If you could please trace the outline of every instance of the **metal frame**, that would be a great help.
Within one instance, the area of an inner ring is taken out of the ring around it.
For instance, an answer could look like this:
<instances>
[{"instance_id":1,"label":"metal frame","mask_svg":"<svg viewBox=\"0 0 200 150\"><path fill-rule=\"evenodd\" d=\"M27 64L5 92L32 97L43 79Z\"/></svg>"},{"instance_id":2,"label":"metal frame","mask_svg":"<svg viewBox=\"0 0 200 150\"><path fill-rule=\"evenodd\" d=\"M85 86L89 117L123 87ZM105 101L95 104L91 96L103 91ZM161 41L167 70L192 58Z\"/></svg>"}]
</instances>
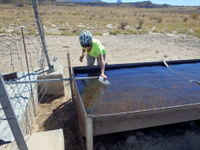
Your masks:
<instances>
[{"instance_id":1,"label":"metal frame","mask_svg":"<svg viewBox=\"0 0 200 150\"><path fill-rule=\"evenodd\" d=\"M72 79L69 78L64 78L62 79L54 79L40 80L25 81L8 81L4 83L7 84L21 84L32 83L47 82L51 82L66 81L70 81ZM72 78L73 81L74 80L84 80L93 79L97 79L100 77L96 76L92 76L94 77L80 77Z\"/></svg>"},{"instance_id":2,"label":"metal frame","mask_svg":"<svg viewBox=\"0 0 200 150\"><path fill-rule=\"evenodd\" d=\"M188 121L196 120L200 119L199 115L200 111L200 103L181 105L174 106L170 107L165 107L161 108L144 110L140 111L134 111L119 113L103 115L87 115L80 95L78 89L77 84L75 81L74 83L75 99L78 111L78 116L80 127L81 132L84 137L86 137L86 150L93 150L93 136L111 133L126 131L140 129L144 128L157 126L170 124ZM127 64L107 65L106 70L125 68L143 67L148 66L165 66L164 62L160 61L161 62L155 62L133 63ZM73 69L74 77L78 73L84 73L89 70L96 70L100 68L98 66L94 66L90 67L83 66L81 67L74 67ZM166 62L171 65L173 64L196 63L200 63L200 59L194 59L190 60L168 61Z\"/></svg>"}]
</instances>

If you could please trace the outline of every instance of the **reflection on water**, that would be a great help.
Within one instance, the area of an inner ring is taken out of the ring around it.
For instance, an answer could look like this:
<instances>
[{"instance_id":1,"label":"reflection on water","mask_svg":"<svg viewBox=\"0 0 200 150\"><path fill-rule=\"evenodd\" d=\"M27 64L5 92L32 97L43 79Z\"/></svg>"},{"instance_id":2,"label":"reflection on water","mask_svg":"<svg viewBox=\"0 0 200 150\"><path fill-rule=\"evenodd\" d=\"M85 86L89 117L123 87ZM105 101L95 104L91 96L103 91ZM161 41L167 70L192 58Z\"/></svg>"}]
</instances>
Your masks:
<instances>
[{"instance_id":1,"label":"reflection on water","mask_svg":"<svg viewBox=\"0 0 200 150\"><path fill-rule=\"evenodd\" d=\"M87 80L81 81L77 81L79 91L85 107L87 113L93 115L109 114L116 113L132 111L138 111L163 107L168 107L187 104L196 103L200 103L200 85L193 82L189 82L188 80L173 73L165 67L159 66L153 66L151 67L144 67L132 68L120 69L105 71L111 84L109 85L105 85L101 83L96 79ZM200 64L190 64L174 65L170 67L183 75L198 80L200 79ZM87 76L84 74L79 74L76 76Z\"/></svg>"},{"instance_id":2,"label":"reflection on water","mask_svg":"<svg viewBox=\"0 0 200 150\"><path fill-rule=\"evenodd\" d=\"M102 99L107 86L104 84L103 84L96 79L90 79L92 80L88 80L85 84L85 87L83 88L82 95L82 99L84 100L84 104L87 109L88 107L88 111L91 112L91 113L96 111L96 110L92 108L100 104L103 100L104 99ZM85 82L86 81L81 81L84 82Z\"/></svg>"}]
</instances>

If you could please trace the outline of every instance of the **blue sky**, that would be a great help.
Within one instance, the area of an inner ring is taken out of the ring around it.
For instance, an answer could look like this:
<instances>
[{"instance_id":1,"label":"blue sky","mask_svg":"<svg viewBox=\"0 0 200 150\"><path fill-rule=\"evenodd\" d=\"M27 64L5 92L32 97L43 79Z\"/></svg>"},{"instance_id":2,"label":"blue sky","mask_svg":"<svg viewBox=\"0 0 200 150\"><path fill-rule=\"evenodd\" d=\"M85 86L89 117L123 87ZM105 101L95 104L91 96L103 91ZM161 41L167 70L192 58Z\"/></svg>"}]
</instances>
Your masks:
<instances>
[{"instance_id":1,"label":"blue sky","mask_svg":"<svg viewBox=\"0 0 200 150\"><path fill-rule=\"evenodd\" d=\"M200 6L200 0L151 0L152 3L159 4L168 4L172 5L185 6ZM149 0L120 0L123 2L136 2L147 1ZM118 0L101 0L104 2L112 2L110 3L114 2L114 3Z\"/></svg>"}]
</instances>

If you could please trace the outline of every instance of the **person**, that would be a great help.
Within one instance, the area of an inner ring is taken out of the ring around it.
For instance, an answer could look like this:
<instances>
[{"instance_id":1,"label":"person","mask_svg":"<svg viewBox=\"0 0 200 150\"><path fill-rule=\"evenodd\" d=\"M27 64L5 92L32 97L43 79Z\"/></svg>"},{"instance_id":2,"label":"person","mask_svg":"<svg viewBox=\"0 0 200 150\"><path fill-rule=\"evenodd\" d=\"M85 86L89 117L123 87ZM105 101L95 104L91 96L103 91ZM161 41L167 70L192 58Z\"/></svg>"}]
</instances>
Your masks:
<instances>
[{"instance_id":1,"label":"person","mask_svg":"<svg viewBox=\"0 0 200 150\"><path fill-rule=\"evenodd\" d=\"M103 46L99 40L93 38L91 33L87 30L85 30L80 34L79 39L81 45L82 51L82 55L80 57L80 62L83 62L83 59L86 54L87 56L87 65L89 66L93 66L95 62L96 59L99 66L100 64L101 69L100 72L100 76L103 77L104 80L107 80L107 76L105 74L105 62L106 50L104 46Z\"/></svg>"}]
</instances>

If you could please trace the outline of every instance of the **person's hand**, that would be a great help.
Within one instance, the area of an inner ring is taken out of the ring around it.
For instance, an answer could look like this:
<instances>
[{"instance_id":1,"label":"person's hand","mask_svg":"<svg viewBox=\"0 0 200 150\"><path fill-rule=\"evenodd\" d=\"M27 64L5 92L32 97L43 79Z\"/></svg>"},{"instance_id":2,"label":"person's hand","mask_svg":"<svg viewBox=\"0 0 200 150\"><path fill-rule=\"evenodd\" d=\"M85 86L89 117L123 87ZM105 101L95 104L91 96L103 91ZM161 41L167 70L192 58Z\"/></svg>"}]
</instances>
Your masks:
<instances>
[{"instance_id":1,"label":"person's hand","mask_svg":"<svg viewBox=\"0 0 200 150\"><path fill-rule=\"evenodd\" d=\"M105 82L107 80L107 76L104 74L100 74L101 78L102 76Z\"/></svg>"},{"instance_id":2,"label":"person's hand","mask_svg":"<svg viewBox=\"0 0 200 150\"><path fill-rule=\"evenodd\" d=\"M81 55L79 59L80 62L83 62L84 55Z\"/></svg>"}]
</instances>

